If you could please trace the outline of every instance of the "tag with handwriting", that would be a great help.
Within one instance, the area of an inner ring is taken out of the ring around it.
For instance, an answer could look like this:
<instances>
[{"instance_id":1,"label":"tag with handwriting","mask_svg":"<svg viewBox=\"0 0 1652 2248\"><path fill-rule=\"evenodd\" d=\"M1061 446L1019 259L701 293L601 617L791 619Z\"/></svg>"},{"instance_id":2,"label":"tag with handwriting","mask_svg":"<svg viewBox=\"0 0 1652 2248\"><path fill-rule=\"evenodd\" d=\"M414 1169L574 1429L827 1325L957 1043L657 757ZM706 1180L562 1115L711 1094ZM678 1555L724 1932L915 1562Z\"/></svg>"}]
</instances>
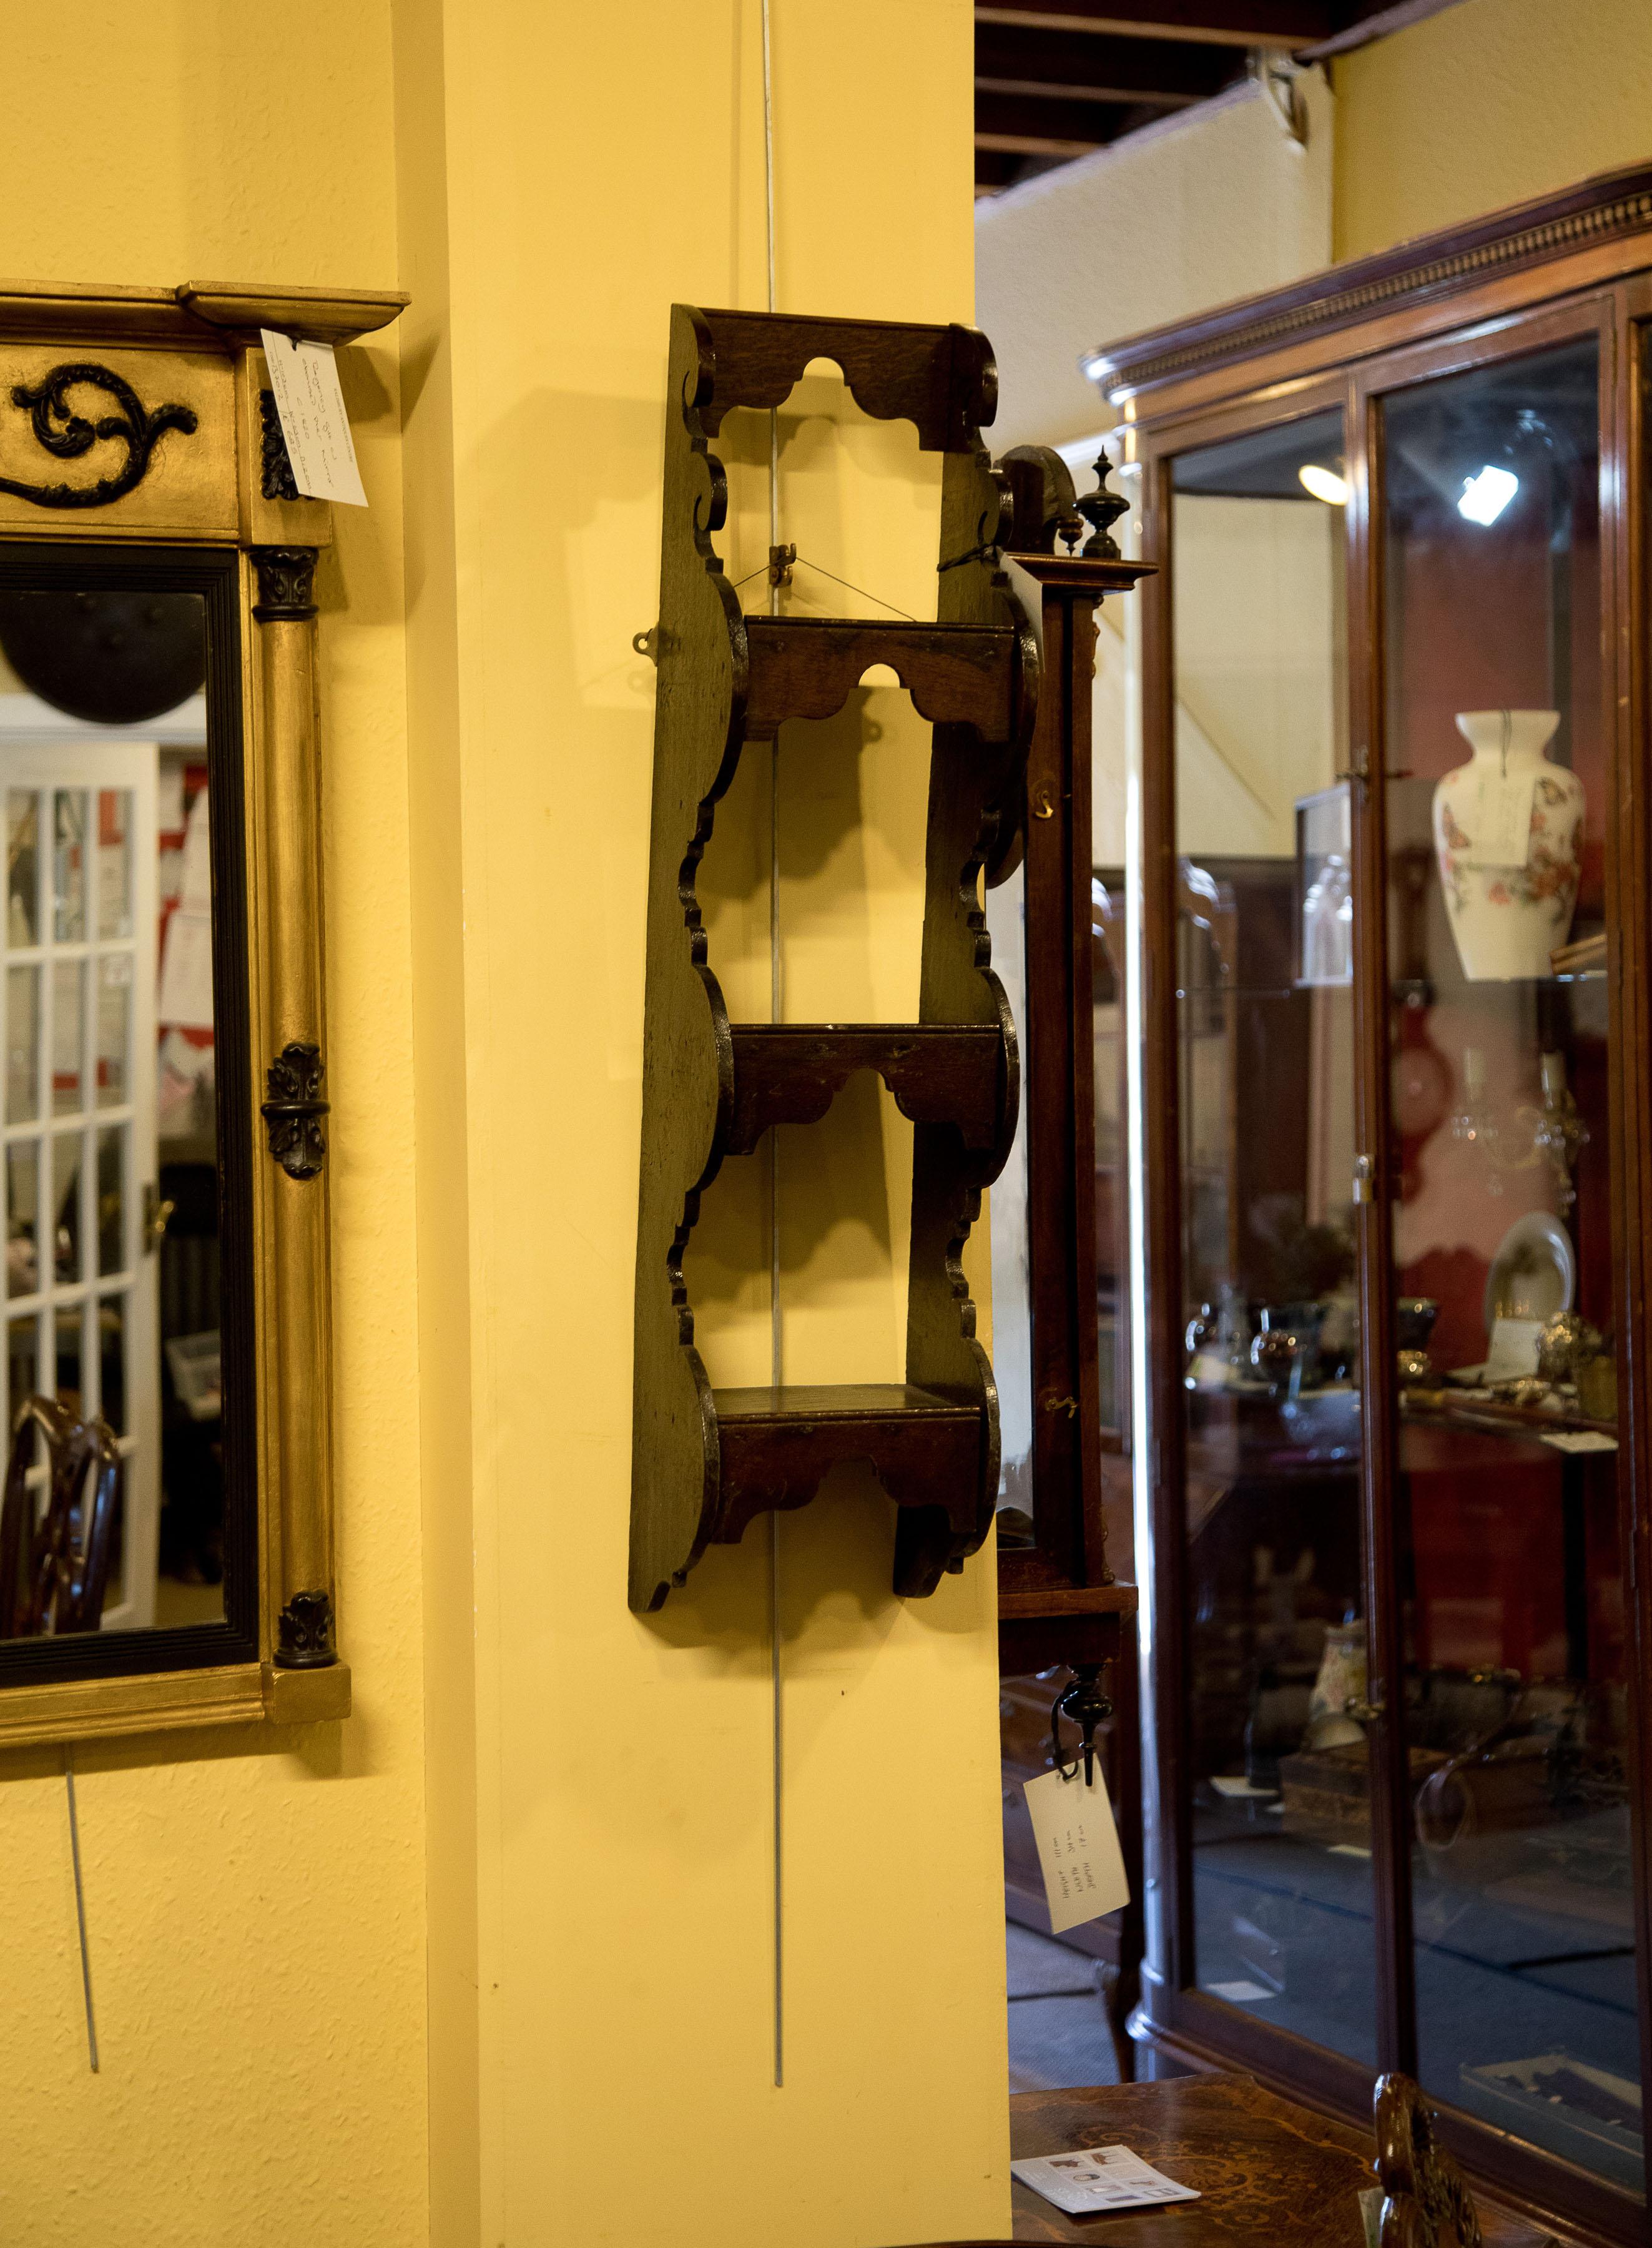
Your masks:
<instances>
[{"instance_id":1,"label":"tag with handwriting","mask_svg":"<svg viewBox=\"0 0 1652 2248\"><path fill-rule=\"evenodd\" d=\"M334 348L329 344L299 339L265 328L261 334L281 428L298 490L308 497L359 505L367 504L338 376Z\"/></svg>"},{"instance_id":2,"label":"tag with handwriting","mask_svg":"<svg viewBox=\"0 0 1652 2248\"><path fill-rule=\"evenodd\" d=\"M1538 1353L1544 1323L1541 1319L1500 1314L1494 1320L1482 1378L1486 1384L1536 1375L1538 1368Z\"/></svg>"},{"instance_id":3,"label":"tag with handwriting","mask_svg":"<svg viewBox=\"0 0 1652 2248\"><path fill-rule=\"evenodd\" d=\"M1473 867L1523 867L1528 860L1534 781L1530 771L1515 776L1487 771L1481 776L1475 830L1469 862Z\"/></svg>"},{"instance_id":4,"label":"tag with handwriting","mask_svg":"<svg viewBox=\"0 0 1652 2248\"><path fill-rule=\"evenodd\" d=\"M1055 1934L1121 1908L1129 1901L1129 1890L1111 1807L1098 1764L1091 1786L1085 1786L1081 1770L1070 1779L1053 1770L1023 1784L1045 1886L1052 1930Z\"/></svg>"}]
</instances>

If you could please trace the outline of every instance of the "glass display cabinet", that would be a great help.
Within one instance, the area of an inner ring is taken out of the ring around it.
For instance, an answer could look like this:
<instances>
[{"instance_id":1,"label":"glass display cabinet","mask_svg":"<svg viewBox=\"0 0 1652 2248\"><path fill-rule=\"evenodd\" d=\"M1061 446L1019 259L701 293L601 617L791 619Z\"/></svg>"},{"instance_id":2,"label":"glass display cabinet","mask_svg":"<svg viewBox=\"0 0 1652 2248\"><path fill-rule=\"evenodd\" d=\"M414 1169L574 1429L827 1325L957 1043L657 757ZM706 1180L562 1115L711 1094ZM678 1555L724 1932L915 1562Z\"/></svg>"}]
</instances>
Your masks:
<instances>
[{"instance_id":1,"label":"glass display cabinet","mask_svg":"<svg viewBox=\"0 0 1652 2248\"><path fill-rule=\"evenodd\" d=\"M1121 411L1141 506L1142 611L1138 1116L1145 1166L1137 1572L1148 1623L1149 1958L1134 2031L1155 2065L1242 2066L1322 2105L1365 2114L1379 2069L1416 2074L1473 2175L1581 2239L1645 2238L1643 2092L1648 2049L1649 1388L1644 1272L1652 1237L1652 931L1649 914L1647 405L1652 346L1652 169L1618 175L1097 353L1089 370Z\"/></svg>"}]
</instances>

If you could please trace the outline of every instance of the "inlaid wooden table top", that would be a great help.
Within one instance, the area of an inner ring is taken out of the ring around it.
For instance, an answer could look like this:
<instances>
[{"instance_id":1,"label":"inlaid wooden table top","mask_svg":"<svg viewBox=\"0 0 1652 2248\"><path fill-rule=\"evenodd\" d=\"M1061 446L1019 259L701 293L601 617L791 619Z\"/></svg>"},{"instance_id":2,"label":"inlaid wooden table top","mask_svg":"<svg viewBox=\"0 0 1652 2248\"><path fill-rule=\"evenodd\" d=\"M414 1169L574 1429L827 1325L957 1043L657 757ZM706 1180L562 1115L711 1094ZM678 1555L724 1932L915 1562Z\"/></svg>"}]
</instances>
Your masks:
<instances>
[{"instance_id":1,"label":"inlaid wooden table top","mask_svg":"<svg viewBox=\"0 0 1652 2248\"><path fill-rule=\"evenodd\" d=\"M1160 2209L1075 2217L1064 2215L1018 2181L1012 2187L1014 2240L1093 2244L1098 2248L1363 2248L1365 2235L1357 2195L1374 2183L1369 2136L1274 2095L1246 2075L1220 2073L1141 2084L1024 2094L1011 2099L1011 2153L1016 2160L1118 2142L1203 2198Z\"/></svg>"}]
</instances>

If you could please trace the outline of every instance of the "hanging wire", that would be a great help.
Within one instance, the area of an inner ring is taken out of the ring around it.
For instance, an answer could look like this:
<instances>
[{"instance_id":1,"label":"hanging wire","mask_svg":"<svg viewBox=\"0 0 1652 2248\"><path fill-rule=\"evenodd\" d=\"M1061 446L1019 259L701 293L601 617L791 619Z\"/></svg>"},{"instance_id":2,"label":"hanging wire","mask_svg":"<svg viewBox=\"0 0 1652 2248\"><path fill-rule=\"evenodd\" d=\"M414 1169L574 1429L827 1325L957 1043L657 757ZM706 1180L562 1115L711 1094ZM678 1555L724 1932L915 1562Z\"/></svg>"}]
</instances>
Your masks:
<instances>
[{"instance_id":1,"label":"hanging wire","mask_svg":"<svg viewBox=\"0 0 1652 2248\"><path fill-rule=\"evenodd\" d=\"M777 2089L784 2087L783 1791L784 1759L779 1512L770 1510L769 1587L771 1707L773 2083ZM761 0L767 283L767 311L778 311L771 30L770 0ZM770 946L771 1020L778 1024L783 1016L779 908L779 729L771 743ZM778 1390L783 1374L778 1127L770 1127L769 1202L771 1383ZM780 614L780 573L774 563L779 543L779 419L778 404L770 412L770 614Z\"/></svg>"},{"instance_id":2,"label":"hanging wire","mask_svg":"<svg viewBox=\"0 0 1652 2248\"><path fill-rule=\"evenodd\" d=\"M65 1746L65 1768L72 1854L89 2062L92 2073L100 2072L89 1960L89 1950L72 1754L72 1748Z\"/></svg>"},{"instance_id":3,"label":"hanging wire","mask_svg":"<svg viewBox=\"0 0 1652 2248\"><path fill-rule=\"evenodd\" d=\"M808 559L794 553L788 567L808 569L830 579L864 599L871 601L908 621L918 622L912 614L866 589L840 577ZM765 565L745 574L741 579L735 581L731 590L737 591L757 577L770 573L770 565ZM778 613L778 588L771 582L770 614ZM777 997L775 1003L775 1013L778 1020L778 1004Z\"/></svg>"},{"instance_id":4,"label":"hanging wire","mask_svg":"<svg viewBox=\"0 0 1652 2248\"><path fill-rule=\"evenodd\" d=\"M908 621L918 622L911 613L888 602L816 564L799 556L792 565L808 568L886 609Z\"/></svg>"}]
</instances>

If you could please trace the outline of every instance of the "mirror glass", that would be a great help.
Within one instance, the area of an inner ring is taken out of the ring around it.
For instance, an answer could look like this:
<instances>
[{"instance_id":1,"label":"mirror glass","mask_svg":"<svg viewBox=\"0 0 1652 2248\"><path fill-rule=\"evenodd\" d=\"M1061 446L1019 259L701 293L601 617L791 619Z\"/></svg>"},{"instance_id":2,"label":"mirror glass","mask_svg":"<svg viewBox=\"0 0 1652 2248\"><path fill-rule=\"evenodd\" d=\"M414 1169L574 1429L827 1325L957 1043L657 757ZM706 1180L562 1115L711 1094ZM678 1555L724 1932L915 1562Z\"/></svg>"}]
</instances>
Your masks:
<instances>
[{"instance_id":1,"label":"mirror glass","mask_svg":"<svg viewBox=\"0 0 1652 2248\"><path fill-rule=\"evenodd\" d=\"M6 1215L6 1405L11 1450L0 1542L0 1640L13 1641L223 1624L226 1619L225 1411L221 1363L220 1002L215 978L214 840L223 746L208 738L209 600L203 593L139 585L123 570L111 585L0 586L0 786L7 845L6 908L0 975ZM77 1443L91 1454L84 1477L71 1464Z\"/></svg>"}]
</instances>

